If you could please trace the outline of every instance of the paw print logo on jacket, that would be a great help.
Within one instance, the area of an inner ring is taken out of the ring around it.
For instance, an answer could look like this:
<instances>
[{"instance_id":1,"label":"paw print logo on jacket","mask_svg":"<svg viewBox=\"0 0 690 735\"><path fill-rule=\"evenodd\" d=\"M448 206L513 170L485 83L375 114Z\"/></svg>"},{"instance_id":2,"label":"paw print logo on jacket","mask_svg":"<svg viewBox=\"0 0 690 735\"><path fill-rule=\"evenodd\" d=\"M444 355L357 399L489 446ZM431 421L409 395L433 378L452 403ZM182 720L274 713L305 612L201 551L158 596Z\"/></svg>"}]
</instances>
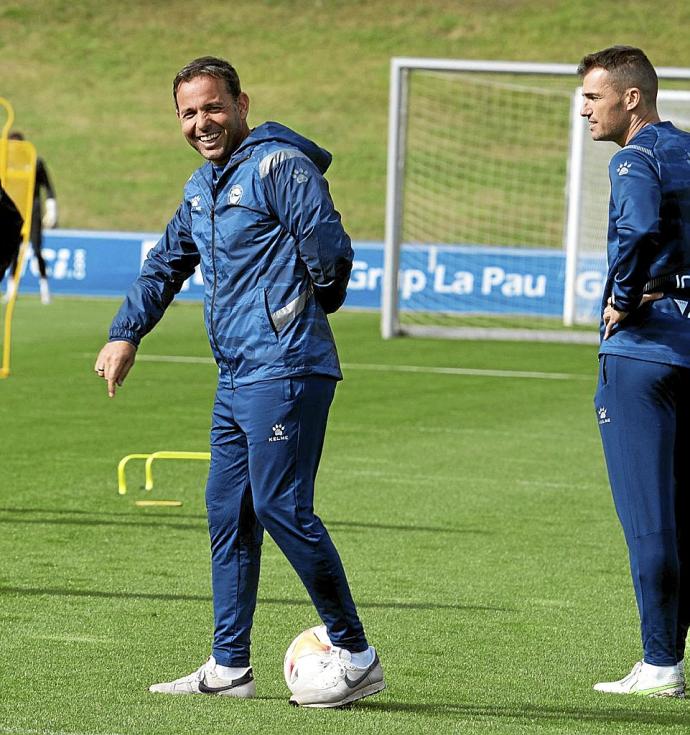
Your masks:
<instances>
[{"instance_id":1,"label":"paw print logo on jacket","mask_svg":"<svg viewBox=\"0 0 690 735\"><path fill-rule=\"evenodd\" d=\"M623 161L617 168L617 172L619 176L627 175L632 167L632 163L627 161Z\"/></svg>"},{"instance_id":2,"label":"paw print logo on jacket","mask_svg":"<svg viewBox=\"0 0 690 735\"><path fill-rule=\"evenodd\" d=\"M301 184L306 182L309 178L308 174L306 170L302 168L297 168L293 173L293 178L297 183Z\"/></svg>"}]
</instances>

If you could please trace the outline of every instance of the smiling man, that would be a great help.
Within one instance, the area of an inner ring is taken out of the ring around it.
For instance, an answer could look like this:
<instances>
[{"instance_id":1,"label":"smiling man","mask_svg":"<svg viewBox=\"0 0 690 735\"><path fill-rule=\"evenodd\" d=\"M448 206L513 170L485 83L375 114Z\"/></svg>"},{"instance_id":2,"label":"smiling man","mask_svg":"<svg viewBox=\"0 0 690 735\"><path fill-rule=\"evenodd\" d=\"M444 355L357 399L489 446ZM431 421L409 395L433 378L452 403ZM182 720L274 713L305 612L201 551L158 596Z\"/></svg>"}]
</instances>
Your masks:
<instances>
[{"instance_id":1,"label":"smiling man","mask_svg":"<svg viewBox=\"0 0 690 735\"><path fill-rule=\"evenodd\" d=\"M338 553L313 507L314 487L330 406L341 371L326 313L339 309L345 297L353 253L323 176L331 161L331 154L286 127L270 121L251 130L246 122L250 104L233 66L221 59L203 56L183 68L174 79L173 95L183 135L207 162L187 181L183 200L160 242L152 249L111 326L109 340L98 356L94 370L107 381L111 398L132 367L139 341L154 327L182 285L200 262L205 286L205 322L219 374L211 427L211 461L206 493L211 550L215 629L210 659L190 675L149 687L152 692L175 694L211 694L247 698L256 695L250 660L250 635L256 603L263 532L267 530L303 581L334 646L318 676L290 700L295 705L337 708L384 689L383 672L376 652L367 642Z\"/></svg>"},{"instance_id":2,"label":"smiling man","mask_svg":"<svg viewBox=\"0 0 690 735\"><path fill-rule=\"evenodd\" d=\"M191 145L207 160L217 166L224 166L232 154L250 133L246 119L249 108L249 100L246 94L240 90L239 81L226 84L220 83L217 78L205 75L187 78L189 72L181 73L175 95L176 107L183 134Z\"/></svg>"},{"instance_id":3,"label":"smiling man","mask_svg":"<svg viewBox=\"0 0 690 735\"><path fill-rule=\"evenodd\" d=\"M661 120L656 110L657 74L642 50L626 46L616 46L585 56L579 66L583 97L581 115L587 118L593 140L613 141L621 147L608 165L611 185L608 234L608 274L602 302L600 365L595 404L614 502L625 536L641 623L643 657L623 679L594 685L598 692L660 697L684 697L684 650L690 619L690 344L690 135Z\"/></svg>"}]
</instances>

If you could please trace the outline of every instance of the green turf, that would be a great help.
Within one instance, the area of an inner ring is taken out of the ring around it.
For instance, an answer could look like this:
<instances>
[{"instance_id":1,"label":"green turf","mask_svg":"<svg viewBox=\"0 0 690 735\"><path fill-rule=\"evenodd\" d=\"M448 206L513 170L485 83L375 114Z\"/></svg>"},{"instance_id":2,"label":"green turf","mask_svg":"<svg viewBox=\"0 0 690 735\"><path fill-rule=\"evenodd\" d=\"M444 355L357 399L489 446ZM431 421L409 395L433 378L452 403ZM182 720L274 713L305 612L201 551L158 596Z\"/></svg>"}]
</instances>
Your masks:
<instances>
[{"instance_id":1,"label":"green turf","mask_svg":"<svg viewBox=\"0 0 690 735\"><path fill-rule=\"evenodd\" d=\"M259 698L255 701L155 696L145 690L151 682L188 673L208 655L211 630L208 548L203 506L204 462L159 462L153 497L184 500L181 509L138 509L133 500L144 497L142 463L129 465L129 493L121 498L116 491L116 464L126 453L162 449L205 450L215 374L213 365L139 362L121 392L111 402L90 370L116 303L60 299L47 308L28 296L17 305L12 377L0 383L2 458L0 465L0 733L96 733L184 735L275 733L686 733L690 717L684 702L607 698L590 690L595 679L623 674L639 654L637 626L623 540L610 501L591 403L596 365L594 347L400 340L380 342L375 315L344 313L332 319L346 375L335 400L317 490L317 510L328 525L345 562L365 626L385 665L388 690L348 711L308 711L289 708L281 671L283 654L294 634L318 621L302 587L270 539L266 539L253 651ZM144 343L140 354L209 356L198 305L178 305ZM537 379L365 370L364 364L538 371L571 376L565 379Z\"/></svg>"},{"instance_id":2,"label":"green turf","mask_svg":"<svg viewBox=\"0 0 690 735\"><path fill-rule=\"evenodd\" d=\"M13 101L17 115L16 125L27 133L50 164L57 188L63 227L160 231L178 204L182 186L199 159L184 143L174 116L170 92L171 80L180 67L194 57L209 53L229 57L236 65L252 101L250 124L273 118L304 131L336 154L329 177L335 200L352 235L358 239L383 238L389 70L391 56L421 56L576 63L585 53L617 42L643 46L657 65L687 65L690 4L682 0L667 0L661 9L648 0L627 0L620 4L595 0L238 0L209 0L193 6L186 0L5 0L0 5L1 95Z\"/></svg>"}]
</instances>

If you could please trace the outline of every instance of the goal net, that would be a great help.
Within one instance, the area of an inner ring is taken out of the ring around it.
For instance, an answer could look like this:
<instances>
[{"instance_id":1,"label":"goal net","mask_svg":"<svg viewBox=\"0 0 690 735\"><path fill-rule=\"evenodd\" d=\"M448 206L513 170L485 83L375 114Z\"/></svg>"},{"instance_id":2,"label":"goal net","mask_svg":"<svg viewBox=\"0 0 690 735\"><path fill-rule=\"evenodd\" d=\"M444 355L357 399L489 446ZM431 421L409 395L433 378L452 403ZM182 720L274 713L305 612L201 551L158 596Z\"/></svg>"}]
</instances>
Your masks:
<instances>
[{"instance_id":1,"label":"goal net","mask_svg":"<svg viewBox=\"0 0 690 735\"><path fill-rule=\"evenodd\" d=\"M608 192L607 163L612 151L608 145L589 142L579 111L580 100L575 65L396 59L392 60L385 268L382 304L382 333L386 337L402 334L505 339L541 339L591 342L597 340L596 322L605 272L605 239ZM690 77L690 70L672 70L679 78Z\"/></svg>"}]
</instances>

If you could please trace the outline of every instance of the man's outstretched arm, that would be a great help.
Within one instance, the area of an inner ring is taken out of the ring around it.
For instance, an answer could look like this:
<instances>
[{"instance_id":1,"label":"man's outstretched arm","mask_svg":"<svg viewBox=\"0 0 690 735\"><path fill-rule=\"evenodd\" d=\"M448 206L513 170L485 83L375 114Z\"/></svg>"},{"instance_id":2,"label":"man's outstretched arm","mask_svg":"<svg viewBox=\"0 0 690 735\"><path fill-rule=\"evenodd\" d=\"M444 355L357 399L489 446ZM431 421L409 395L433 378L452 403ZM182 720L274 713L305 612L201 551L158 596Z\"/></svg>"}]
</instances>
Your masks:
<instances>
[{"instance_id":1,"label":"man's outstretched arm","mask_svg":"<svg viewBox=\"0 0 690 735\"><path fill-rule=\"evenodd\" d=\"M168 225L162 238L149 253L142 267L141 273L130 289L111 325L108 342L99 353L94 368L97 375L107 380L109 397L114 397L117 387L121 386L133 366L140 341L158 322L186 279L191 276L199 262L200 257L191 237L186 205L184 201Z\"/></svg>"}]
</instances>

